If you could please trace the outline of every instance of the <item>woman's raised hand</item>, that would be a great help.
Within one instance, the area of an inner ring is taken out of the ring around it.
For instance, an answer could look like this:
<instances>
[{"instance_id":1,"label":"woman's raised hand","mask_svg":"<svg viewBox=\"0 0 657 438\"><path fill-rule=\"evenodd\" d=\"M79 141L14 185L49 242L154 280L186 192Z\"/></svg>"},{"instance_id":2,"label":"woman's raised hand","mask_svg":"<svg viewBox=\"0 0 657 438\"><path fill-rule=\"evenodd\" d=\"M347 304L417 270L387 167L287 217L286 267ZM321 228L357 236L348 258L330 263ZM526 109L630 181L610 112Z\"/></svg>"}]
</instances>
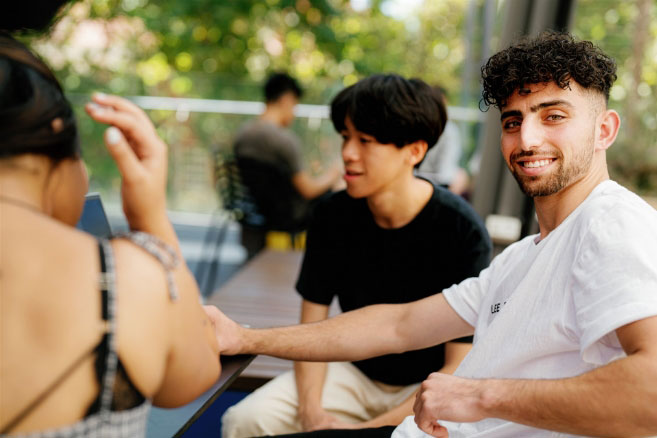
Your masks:
<instances>
[{"instance_id":1,"label":"woman's raised hand","mask_svg":"<svg viewBox=\"0 0 657 438\"><path fill-rule=\"evenodd\" d=\"M122 185L121 189L123 208L131 229L152 232L152 225L166 217L167 148L166 144L158 136L153 125L148 117L138 106L121 97L97 93L92 98L92 102L88 103L85 108L88 114L96 121L112 126L105 131L105 142L111 155L116 162L122 177Z\"/></svg>"}]
</instances>

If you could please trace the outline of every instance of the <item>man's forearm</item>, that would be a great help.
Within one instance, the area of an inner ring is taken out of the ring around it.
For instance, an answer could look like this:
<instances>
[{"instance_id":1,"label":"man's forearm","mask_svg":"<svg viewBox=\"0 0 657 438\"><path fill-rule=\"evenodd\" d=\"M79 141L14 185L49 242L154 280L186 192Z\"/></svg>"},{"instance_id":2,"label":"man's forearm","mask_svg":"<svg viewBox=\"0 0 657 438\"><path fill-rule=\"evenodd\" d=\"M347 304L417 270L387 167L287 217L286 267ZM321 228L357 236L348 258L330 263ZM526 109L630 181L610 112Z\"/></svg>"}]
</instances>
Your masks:
<instances>
[{"instance_id":1,"label":"man's forearm","mask_svg":"<svg viewBox=\"0 0 657 438\"><path fill-rule=\"evenodd\" d=\"M376 305L343 314L321 322L269 329L242 330L240 353L262 354L299 361L354 361L390 353L403 352L404 346L395 329L395 323L403 309L401 305Z\"/></svg>"},{"instance_id":2,"label":"man's forearm","mask_svg":"<svg viewBox=\"0 0 657 438\"><path fill-rule=\"evenodd\" d=\"M226 354L250 353L268 355L292 360L311 361L356 361L392 353L397 353L429 347L460 337L472 334L473 328L456 314L441 293L415 302L404 304L386 304L370 306L342 314L330 319L316 323L272 329L251 330L237 327L236 340L229 332L221 333L229 327L219 327L217 332L222 350Z\"/></svg>"},{"instance_id":3,"label":"man's forearm","mask_svg":"<svg viewBox=\"0 0 657 438\"><path fill-rule=\"evenodd\" d=\"M559 380L483 380L482 405L486 417L501 418L539 428L578 434L600 436L643 436L657 434L657 363L649 358L636 354L580 376Z\"/></svg>"}]
</instances>

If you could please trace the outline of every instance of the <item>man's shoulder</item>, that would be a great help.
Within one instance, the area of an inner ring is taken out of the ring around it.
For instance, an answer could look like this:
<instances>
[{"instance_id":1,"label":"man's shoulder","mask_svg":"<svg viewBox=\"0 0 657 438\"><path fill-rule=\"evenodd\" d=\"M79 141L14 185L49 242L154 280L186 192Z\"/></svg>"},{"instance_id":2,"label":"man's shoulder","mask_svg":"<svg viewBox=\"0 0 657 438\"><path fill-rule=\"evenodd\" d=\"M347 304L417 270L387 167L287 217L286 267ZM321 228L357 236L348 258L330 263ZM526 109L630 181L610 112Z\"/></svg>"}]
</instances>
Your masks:
<instances>
[{"instance_id":1,"label":"man's shoulder","mask_svg":"<svg viewBox=\"0 0 657 438\"><path fill-rule=\"evenodd\" d=\"M583 204L581 215L583 222L621 222L642 223L657 225L657 210L636 194L616 182L609 180L596 187Z\"/></svg>"},{"instance_id":2,"label":"man's shoulder","mask_svg":"<svg viewBox=\"0 0 657 438\"><path fill-rule=\"evenodd\" d=\"M572 230L583 244L583 248L595 249L612 247L617 248L643 247L647 245L657 245L657 211L637 195L613 181L606 181L595 189L581 206L581 210L573 222Z\"/></svg>"},{"instance_id":3,"label":"man's shoulder","mask_svg":"<svg viewBox=\"0 0 657 438\"><path fill-rule=\"evenodd\" d=\"M340 190L342 191L334 192L327 196L318 203L317 208L318 212L319 212L333 216L342 216L346 213L354 213L360 204L362 204L362 200L355 199L347 194L346 190Z\"/></svg>"},{"instance_id":4,"label":"man's shoulder","mask_svg":"<svg viewBox=\"0 0 657 438\"><path fill-rule=\"evenodd\" d=\"M297 163L294 169L301 168L301 144L299 138L293 133L287 129L266 121L255 119L244 124L239 130L233 141L235 153L238 156L251 158L262 161L281 160L288 162L292 161Z\"/></svg>"},{"instance_id":5,"label":"man's shoulder","mask_svg":"<svg viewBox=\"0 0 657 438\"><path fill-rule=\"evenodd\" d=\"M482 227L484 226L481 218L470 204L462 197L451 192L443 187L434 184L434 192L427 206L438 215L444 218L446 216L458 221L466 221Z\"/></svg>"}]
</instances>

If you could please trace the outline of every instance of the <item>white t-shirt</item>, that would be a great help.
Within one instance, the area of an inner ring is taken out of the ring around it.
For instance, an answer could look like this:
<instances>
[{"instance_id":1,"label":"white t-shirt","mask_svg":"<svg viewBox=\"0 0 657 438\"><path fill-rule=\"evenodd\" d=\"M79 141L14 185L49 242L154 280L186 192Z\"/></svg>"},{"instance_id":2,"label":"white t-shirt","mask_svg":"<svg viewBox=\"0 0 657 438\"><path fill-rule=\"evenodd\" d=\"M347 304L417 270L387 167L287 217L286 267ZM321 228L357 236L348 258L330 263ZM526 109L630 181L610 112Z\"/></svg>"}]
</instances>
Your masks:
<instances>
[{"instance_id":1,"label":"white t-shirt","mask_svg":"<svg viewBox=\"0 0 657 438\"><path fill-rule=\"evenodd\" d=\"M459 376L477 378L507 378L556 379L579 375L625 355L614 331L624 325L657 314L657 211L634 194L612 181L605 181L597 186L582 204L543 240L530 236L508 247L476 278L468 279L444 291L445 298L457 313L475 328L474 347L455 372ZM469 437L567 437L571 435L541 430L498 419L489 419L474 423L439 422L449 430L450 438ZM392 438L429 437L418 429L412 417L407 417L393 434Z\"/></svg>"}]
</instances>

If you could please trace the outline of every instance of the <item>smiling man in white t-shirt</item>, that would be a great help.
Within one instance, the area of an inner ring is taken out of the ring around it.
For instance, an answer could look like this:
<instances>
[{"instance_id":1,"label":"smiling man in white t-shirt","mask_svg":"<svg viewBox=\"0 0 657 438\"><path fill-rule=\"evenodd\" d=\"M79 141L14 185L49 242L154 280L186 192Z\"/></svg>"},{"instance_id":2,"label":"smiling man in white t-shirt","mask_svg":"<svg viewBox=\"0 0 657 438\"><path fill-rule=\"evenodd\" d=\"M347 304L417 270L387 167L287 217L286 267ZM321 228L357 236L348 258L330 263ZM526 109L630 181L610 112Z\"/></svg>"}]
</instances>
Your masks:
<instances>
[{"instance_id":1,"label":"smiling man in white t-shirt","mask_svg":"<svg viewBox=\"0 0 657 438\"><path fill-rule=\"evenodd\" d=\"M474 333L474 347L453 375L432 373L420 387L414 407L415 417L408 417L398 428L364 431L352 435L347 431L319 432L316 436L362 436L404 438L427 437L489 437L645 436L657 434L657 231L657 212L635 195L609 179L605 153L615 140L621 122L617 113L607 108L608 92L616 77L614 61L589 42L575 40L569 34L545 33L534 39L523 40L491 57L483 70L485 102L501 109L501 152L523 191L534 199L540 231L508 247L476 278L468 279L434 296L409 304L372 306L317 324L266 330L249 330L239 327L212 308L207 309L217 328L219 342L224 353L260 353L301 360L351 360L426 347Z\"/></svg>"}]
</instances>

